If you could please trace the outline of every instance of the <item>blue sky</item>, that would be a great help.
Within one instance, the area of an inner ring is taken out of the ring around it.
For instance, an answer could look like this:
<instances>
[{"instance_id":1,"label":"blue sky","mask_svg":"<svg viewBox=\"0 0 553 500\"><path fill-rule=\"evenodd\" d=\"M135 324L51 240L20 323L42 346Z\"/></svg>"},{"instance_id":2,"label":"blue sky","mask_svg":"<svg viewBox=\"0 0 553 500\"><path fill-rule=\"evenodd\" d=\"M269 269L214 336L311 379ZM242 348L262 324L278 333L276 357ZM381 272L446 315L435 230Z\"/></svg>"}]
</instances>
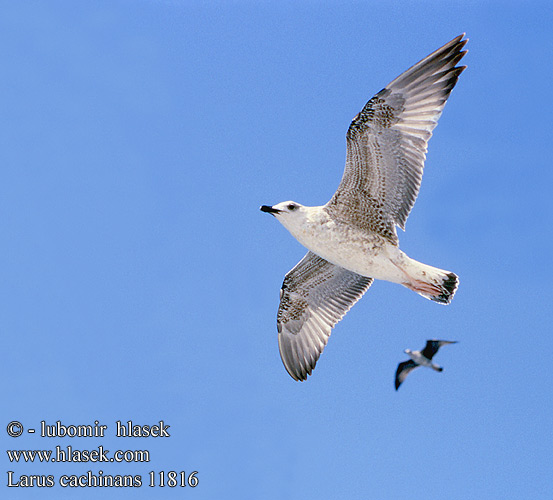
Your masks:
<instances>
[{"instance_id":1,"label":"blue sky","mask_svg":"<svg viewBox=\"0 0 553 500\"><path fill-rule=\"evenodd\" d=\"M115 498L280 499L284 498L549 499L553 494L551 455L553 400L548 368L552 350L551 188L553 14L548 2L357 2L219 2L143 1L39 1L0 2L0 200L2 429L13 419L38 430L40 423L107 424L106 438L48 438L27 434L15 439L1 431L3 498ZM325 204L340 182L345 156L345 133L351 120L369 98L409 66L465 30L469 38L467 64L431 140L421 192L400 239L402 249L418 260L458 273L461 285L450 307L438 306L395 284L377 282L338 326L309 381L295 383L282 367L278 352L275 319L282 276L304 255L304 249L275 221L257 207L290 199L310 205ZM150 450L151 463L9 463L5 449L52 449L56 447ZM426 369L413 372L396 394L392 383L405 348L420 349L428 337L460 341L441 350L436 360L446 368L441 375ZM61 488L59 476L102 471L106 474L141 474L145 485L139 488ZM146 486L148 471L198 471L199 487L182 491ZM138 424L168 423L171 438L115 438L116 420ZM7 473L54 475L53 488L7 488Z\"/></svg>"}]
</instances>

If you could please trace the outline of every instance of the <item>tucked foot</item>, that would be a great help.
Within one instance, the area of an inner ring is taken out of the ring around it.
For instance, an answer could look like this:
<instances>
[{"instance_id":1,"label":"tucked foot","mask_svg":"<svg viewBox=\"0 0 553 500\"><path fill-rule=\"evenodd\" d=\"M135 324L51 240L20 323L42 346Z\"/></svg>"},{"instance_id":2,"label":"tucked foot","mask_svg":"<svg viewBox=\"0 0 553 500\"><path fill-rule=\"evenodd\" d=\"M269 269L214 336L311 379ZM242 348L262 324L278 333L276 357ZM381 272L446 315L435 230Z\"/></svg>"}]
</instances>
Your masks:
<instances>
[{"instance_id":1,"label":"tucked foot","mask_svg":"<svg viewBox=\"0 0 553 500\"><path fill-rule=\"evenodd\" d=\"M440 275L434 276L428 276L428 280L424 281L419 279L412 279L403 285L428 299L443 304L449 304L453 297L458 286L458 278L454 273L443 271L442 270Z\"/></svg>"}]
</instances>

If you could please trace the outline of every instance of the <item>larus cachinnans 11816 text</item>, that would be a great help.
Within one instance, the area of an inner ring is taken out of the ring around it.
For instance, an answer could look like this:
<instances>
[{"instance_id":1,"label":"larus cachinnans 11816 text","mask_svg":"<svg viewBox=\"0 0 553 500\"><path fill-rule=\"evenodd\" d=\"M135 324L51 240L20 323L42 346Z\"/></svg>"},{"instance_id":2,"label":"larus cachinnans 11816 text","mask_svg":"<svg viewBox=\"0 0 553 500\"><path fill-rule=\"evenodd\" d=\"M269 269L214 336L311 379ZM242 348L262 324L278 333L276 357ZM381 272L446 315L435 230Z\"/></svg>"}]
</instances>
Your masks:
<instances>
[{"instance_id":1,"label":"larus cachinnans 11816 text","mask_svg":"<svg viewBox=\"0 0 553 500\"><path fill-rule=\"evenodd\" d=\"M305 380L312 371L329 338L332 328L361 297L375 279L399 283L429 299L445 305L450 302L459 283L456 274L414 261L400 250L395 225L403 228L419 192L428 142L451 92L465 66L455 66L467 52L462 50L467 41L463 33L407 70L374 96L353 120L347 132L347 154L345 170L337 191L325 206L309 207L290 201L271 206L262 206L260 210L272 214L309 252L286 276L282 286L277 320L280 353L286 370L295 380Z\"/></svg>"}]
</instances>

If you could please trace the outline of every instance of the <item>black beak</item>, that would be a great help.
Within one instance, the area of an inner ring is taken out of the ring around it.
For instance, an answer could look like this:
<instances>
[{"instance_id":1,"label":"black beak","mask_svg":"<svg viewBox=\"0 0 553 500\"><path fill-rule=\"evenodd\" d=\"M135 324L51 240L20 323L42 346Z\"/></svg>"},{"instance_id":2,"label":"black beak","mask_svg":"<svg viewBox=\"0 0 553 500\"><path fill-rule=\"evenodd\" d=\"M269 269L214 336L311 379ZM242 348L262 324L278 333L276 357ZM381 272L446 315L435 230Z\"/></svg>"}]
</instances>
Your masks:
<instances>
[{"instance_id":1,"label":"black beak","mask_svg":"<svg viewBox=\"0 0 553 500\"><path fill-rule=\"evenodd\" d=\"M277 209L276 209L270 206L264 205L260 207L260 209L261 211L269 213L273 215L277 214L278 213L282 211Z\"/></svg>"}]
</instances>

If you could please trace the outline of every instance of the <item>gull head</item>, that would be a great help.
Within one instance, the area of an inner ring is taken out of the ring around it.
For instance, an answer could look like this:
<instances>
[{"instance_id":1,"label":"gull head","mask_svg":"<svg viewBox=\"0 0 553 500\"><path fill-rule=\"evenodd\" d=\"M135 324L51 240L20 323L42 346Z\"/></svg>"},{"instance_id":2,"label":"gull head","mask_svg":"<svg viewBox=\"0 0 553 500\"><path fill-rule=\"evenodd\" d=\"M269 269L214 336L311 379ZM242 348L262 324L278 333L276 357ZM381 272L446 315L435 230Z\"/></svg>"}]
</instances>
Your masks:
<instances>
[{"instance_id":1,"label":"gull head","mask_svg":"<svg viewBox=\"0 0 553 500\"><path fill-rule=\"evenodd\" d=\"M409 349L405 349L404 351L406 354L410 354L413 352Z\"/></svg>"},{"instance_id":2,"label":"gull head","mask_svg":"<svg viewBox=\"0 0 553 500\"><path fill-rule=\"evenodd\" d=\"M300 204L293 201L285 201L287 202L282 202L273 206L263 205L260 208L261 211L272 214L274 216L285 216L288 218L290 214L293 217L297 217L304 207Z\"/></svg>"},{"instance_id":3,"label":"gull head","mask_svg":"<svg viewBox=\"0 0 553 500\"><path fill-rule=\"evenodd\" d=\"M313 207L306 207L293 201L285 201L272 206L263 205L259 209L264 212L269 213L277 218L281 224L293 234L294 234L299 230L306 225L309 216L308 209Z\"/></svg>"}]
</instances>

